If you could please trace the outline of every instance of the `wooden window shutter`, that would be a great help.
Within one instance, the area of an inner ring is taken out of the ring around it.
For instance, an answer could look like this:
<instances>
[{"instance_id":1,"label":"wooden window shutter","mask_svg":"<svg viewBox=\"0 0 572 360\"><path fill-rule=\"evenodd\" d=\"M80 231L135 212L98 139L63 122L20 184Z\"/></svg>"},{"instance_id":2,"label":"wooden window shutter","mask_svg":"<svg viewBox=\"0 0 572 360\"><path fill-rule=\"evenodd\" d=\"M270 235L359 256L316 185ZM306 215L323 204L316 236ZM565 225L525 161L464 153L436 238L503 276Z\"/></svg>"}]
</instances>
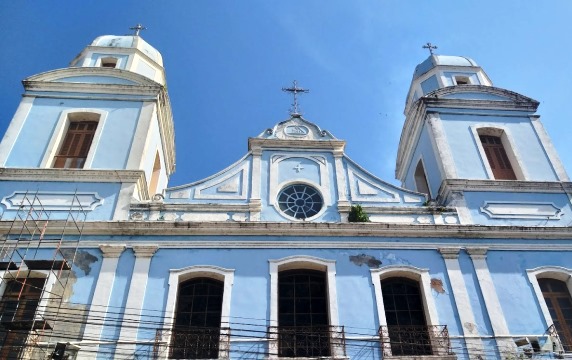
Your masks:
<instances>
[{"instance_id":1,"label":"wooden window shutter","mask_svg":"<svg viewBox=\"0 0 572 360\"><path fill-rule=\"evenodd\" d=\"M71 122L69 126L63 142L54 163L54 168L83 168L86 159L93 140L98 123L95 121L81 121L79 122Z\"/></svg>"},{"instance_id":2,"label":"wooden window shutter","mask_svg":"<svg viewBox=\"0 0 572 360\"><path fill-rule=\"evenodd\" d=\"M517 179L509 159L503 145L500 137L485 135L480 135L479 137L495 179L508 180L515 180Z\"/></svg>"}]
</instances>

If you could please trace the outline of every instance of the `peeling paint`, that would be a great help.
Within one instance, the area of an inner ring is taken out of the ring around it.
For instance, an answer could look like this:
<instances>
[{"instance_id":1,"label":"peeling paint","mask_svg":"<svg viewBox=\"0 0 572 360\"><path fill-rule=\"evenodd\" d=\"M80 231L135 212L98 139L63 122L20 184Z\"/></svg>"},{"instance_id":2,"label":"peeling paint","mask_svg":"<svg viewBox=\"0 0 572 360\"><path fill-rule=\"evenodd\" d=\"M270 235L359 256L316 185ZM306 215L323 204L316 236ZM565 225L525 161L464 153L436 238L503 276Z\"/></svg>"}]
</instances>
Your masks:
<instances>
[{"instance_id":1,"label":"peeling paint","mask_svg":"<svg viewBox=\"0 0 572 360\"><path fill-rule=\"evenodd\" d=\"M466 322L463 325L466 330L470 333L472 334L475 333L476 325L474 323Z\"/></svg>"},{"instance_id":2,"label":"peeling paint","mask_svg":"<svg viewBox=\"0 0 572 360\"><path fill-rule=\"evenodd\" d=\"M364 254L359 254L361 255L353 255L349 256L349 260L356 265L361 266L365 264L369 267L372 268L379 268L379 267L382 263L383 262L377 259L373 256Z\"/></svg>"},{"instance_id":3,"label":"peeling paint","mask_svg":"<svg viewBox=\"0 0 572 360\"><path fill-rule=\"evenodd\" d=\"M74 250L70 249L63 249L62 252L63 256L67 259L73 259L73 264L79 268L84 271L85 275L89 275L92 266L90 265L99 260L97 257L84 250L78 250L74 258Z\"/></svg>"},{"instance_id":4,"label":"peeling paint","mask_svg":"<svg viewBox=\"0 0 572 360\"><path fill-rule=\"evenodd\" d=\"M432 278L430 284L431 288L440 294L444 294L445 292L442 280L437 278Z\"/></svg>"}]
</instances>

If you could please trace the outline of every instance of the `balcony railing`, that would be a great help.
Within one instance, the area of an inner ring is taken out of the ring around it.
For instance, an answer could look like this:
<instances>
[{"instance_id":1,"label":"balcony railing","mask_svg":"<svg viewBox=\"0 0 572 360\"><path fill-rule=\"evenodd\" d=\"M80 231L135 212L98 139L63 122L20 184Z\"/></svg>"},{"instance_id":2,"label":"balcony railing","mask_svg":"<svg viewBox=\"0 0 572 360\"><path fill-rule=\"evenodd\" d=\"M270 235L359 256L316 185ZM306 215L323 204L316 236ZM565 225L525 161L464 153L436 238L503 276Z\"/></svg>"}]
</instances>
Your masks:
<instances>
[{"instance_id":1,"label":"balcony railing","mask_svg":"<svg viewBox=\"0 0 572 360\"><path fill-rule=\"evenodd\" d=\"M451 355L452 353L448 330L446 325L414 326L380 326L379 333L382 351L384 357L393 356L401 356L444 355Z\"/></svg>"},{"instance_id":2,"label":"balcony railing","mask_svg":"<svg viewBox=\"0 0 572 360\"><path fill-rule=\"evenodd\" d=\"M168 345L168 350L169 358L182 359L227 359L229 354L230 344L230 328L222 327L194 327L190 328L186 327L180 328L175 327L173 330L157 330L153 352L155 358L164 351L164 347Z\"/></svg>"},{"instance_id":3,"label":"balcony railing","mask_svg":"<svg viewBox=\"0 0 572 360\"><path fill-rule=\"evenodd\" d=\"M546 331L545 333L550 336L556 339L556 343L554 343L553 347L553 351L561 351L567 353L572 353L572 339L567 338L566 333L558 333L556 326L553 323Z\"/></svg>"},{"instance_id":4,"label":"balcony railing","mask_svg":"<svg viewBox=\"0 0 572 360\"><path fill-rule=\"evenodd\" d=\"M316 357L330 357L334 358L346 356L345 339L344 326L271 326L267 329L270 341L270 351L271 357L280 357L297 358Z\"/></svg>"}]
</instances>

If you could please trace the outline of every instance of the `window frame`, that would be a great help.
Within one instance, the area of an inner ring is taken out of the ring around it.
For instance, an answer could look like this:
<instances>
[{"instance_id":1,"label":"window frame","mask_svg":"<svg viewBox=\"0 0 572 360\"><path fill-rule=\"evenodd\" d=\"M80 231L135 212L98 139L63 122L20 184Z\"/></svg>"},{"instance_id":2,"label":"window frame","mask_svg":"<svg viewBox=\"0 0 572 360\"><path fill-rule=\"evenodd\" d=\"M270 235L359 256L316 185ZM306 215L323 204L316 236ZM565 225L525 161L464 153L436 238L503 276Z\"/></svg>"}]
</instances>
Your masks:
<instances>
[{"instance_id":1,"label":"window frame","mask_svg":"<svg viewBox=\"0 0 572 360\"><path fill-rule=\"evenodd\" d=\"M496 136L500 138L503 147L509 159L512 168L515 174L517 180L527 180L528 176L521 157L516 147L510 132L506 127L493 124L478 124L470 126L471 131L481 159L481 162L484 167L489 180L509 181L511 180L496 179L493 172L480 139L480 135L491 136Z\"/></svg>"},{"instance_id":2,"label":"window frame","mask_svg":"<svg viewBox=\"0 0 572 360\"><path fill-rule=\"evenodd\" d=\"M90 116L98 115L98 119L91 119L88 121L97 121L97 127L87 156L83 166L81 169L90 169L92 165L97 148L99 144L103 129L109 112L98 109L84 108L78 108L76 109L63 110L56 124L40 165L41 168L52 168L56 157L65 139L70 123L75 121L73 118L82 114L91 114Z\"/></svg>"},{"instance_id":3,"label":"window frame","mask_svg":"<svg viewBox=\"0 0 572 360\"><path fill-rule=\"evenodd\" d=\"M572 298L572 269L558 266L544 266L526 270L529 281L532 286L537 301L542 313L545 323L546 328L553 326L554 322L551 316L539 283L537 279L545 278L558 280L566 283L570 295ZM563 345L558 344L560 348Z\"/></svg>"},{"instance_id":4,"label":"window frame","mask_svg":"<svg viewBox=\"0 0 572 360\"><path fill-rule=\"evenodd\" d=\"M386 279L395 277L406 278L418 282L423 303L423 307L427 326L435 325L439 325L438 315L435 303L431 291L431 280L428 269L424 269L411 266L401 265L391 265L382 268L370 270L372 283L374 287L378 316L379 326L387 326L387 321L385 313L385 307L383 301L383 295L381 285L381 281Z\"/></svg>"},{"instance_id":5,"label":"window frame","mask_svg":"<svg viewBox=\"0 0 572 360\"><path fill-rule=\"evenodd\" d=\"M295 255L277 259L269 259L270 283L270 317L269 326L279 326L278 319L278 273L281 271L299 269L317 270L325 272L326 278L329 324L331 326L338 326L339 322L337 293L335 260L329 260L311 256L303 255ZM277 333L269 338L269 348L274 349L278 349L278 342ZM270 354L269 358L274 359L278 358L278 354ZM338 354L331 354L333 358Z\"/></svg>"},{"instance_id":6,"label":"window frame","mask_svg":"<svg viewBox=\"0 0 572 360\"><path fill-rule=\"evenodd\" d=\"M163 329L166 334L165 339L167 346L167 354L171 343L171 333L175 320L175 313L178 295L179 284L190 279L202 277L215 279L223 282L223 297L221 313L221 329L230 327L230 311L232 288L234 281L234 269L228 269L216 266L204 265L196 265L178 269L170 269L167 299L165 311L165 321L163 325ZM229 350L220 344L219 349L219 359L228 358Z\"/></svg>"}]
</instances>

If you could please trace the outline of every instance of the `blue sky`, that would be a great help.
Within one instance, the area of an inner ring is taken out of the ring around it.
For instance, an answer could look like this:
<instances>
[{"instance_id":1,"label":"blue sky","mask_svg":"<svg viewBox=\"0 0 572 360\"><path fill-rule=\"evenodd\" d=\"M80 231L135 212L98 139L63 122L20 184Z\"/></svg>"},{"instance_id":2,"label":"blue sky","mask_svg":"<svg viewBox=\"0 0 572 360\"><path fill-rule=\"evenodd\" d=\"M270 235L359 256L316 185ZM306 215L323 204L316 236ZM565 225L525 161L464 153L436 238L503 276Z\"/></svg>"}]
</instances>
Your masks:
<instances>
[{"instance_id":1,"label":"blue sky","mask_svg":"<svg viewBox=\"0 0 572 360\"><path fill-rule=\"evenodd\" d=\"M221 170L237 160L247 151L247 139L288 118L291 98L280 90L295 79L311 92L300 99L304 117L348 142L346 154L377 176L394 183L394 169L397 146L404 119L403 108L414 67L429 55L421 46L428 41L438 44L438 54L469 56L482 66L496 86L512 90L541 101L539 113L567 169L572 170L570 86L571 73L572 0L555 0L548 2L513 0L492 1L334 0L292 0L286 1L252 0L235 1L209 0L132 1L84 0L79 2L49 1L4 1L0 7L0 130L3 134L17 107L22 91L21 80L34 74L66 66L95 37L105 34L120 35L130 33L129 27L140 22L148 28L141 36L163 54L176 128L177 169L169 184L173 186L201 179Z\"/></svg>"}]
</instances>

